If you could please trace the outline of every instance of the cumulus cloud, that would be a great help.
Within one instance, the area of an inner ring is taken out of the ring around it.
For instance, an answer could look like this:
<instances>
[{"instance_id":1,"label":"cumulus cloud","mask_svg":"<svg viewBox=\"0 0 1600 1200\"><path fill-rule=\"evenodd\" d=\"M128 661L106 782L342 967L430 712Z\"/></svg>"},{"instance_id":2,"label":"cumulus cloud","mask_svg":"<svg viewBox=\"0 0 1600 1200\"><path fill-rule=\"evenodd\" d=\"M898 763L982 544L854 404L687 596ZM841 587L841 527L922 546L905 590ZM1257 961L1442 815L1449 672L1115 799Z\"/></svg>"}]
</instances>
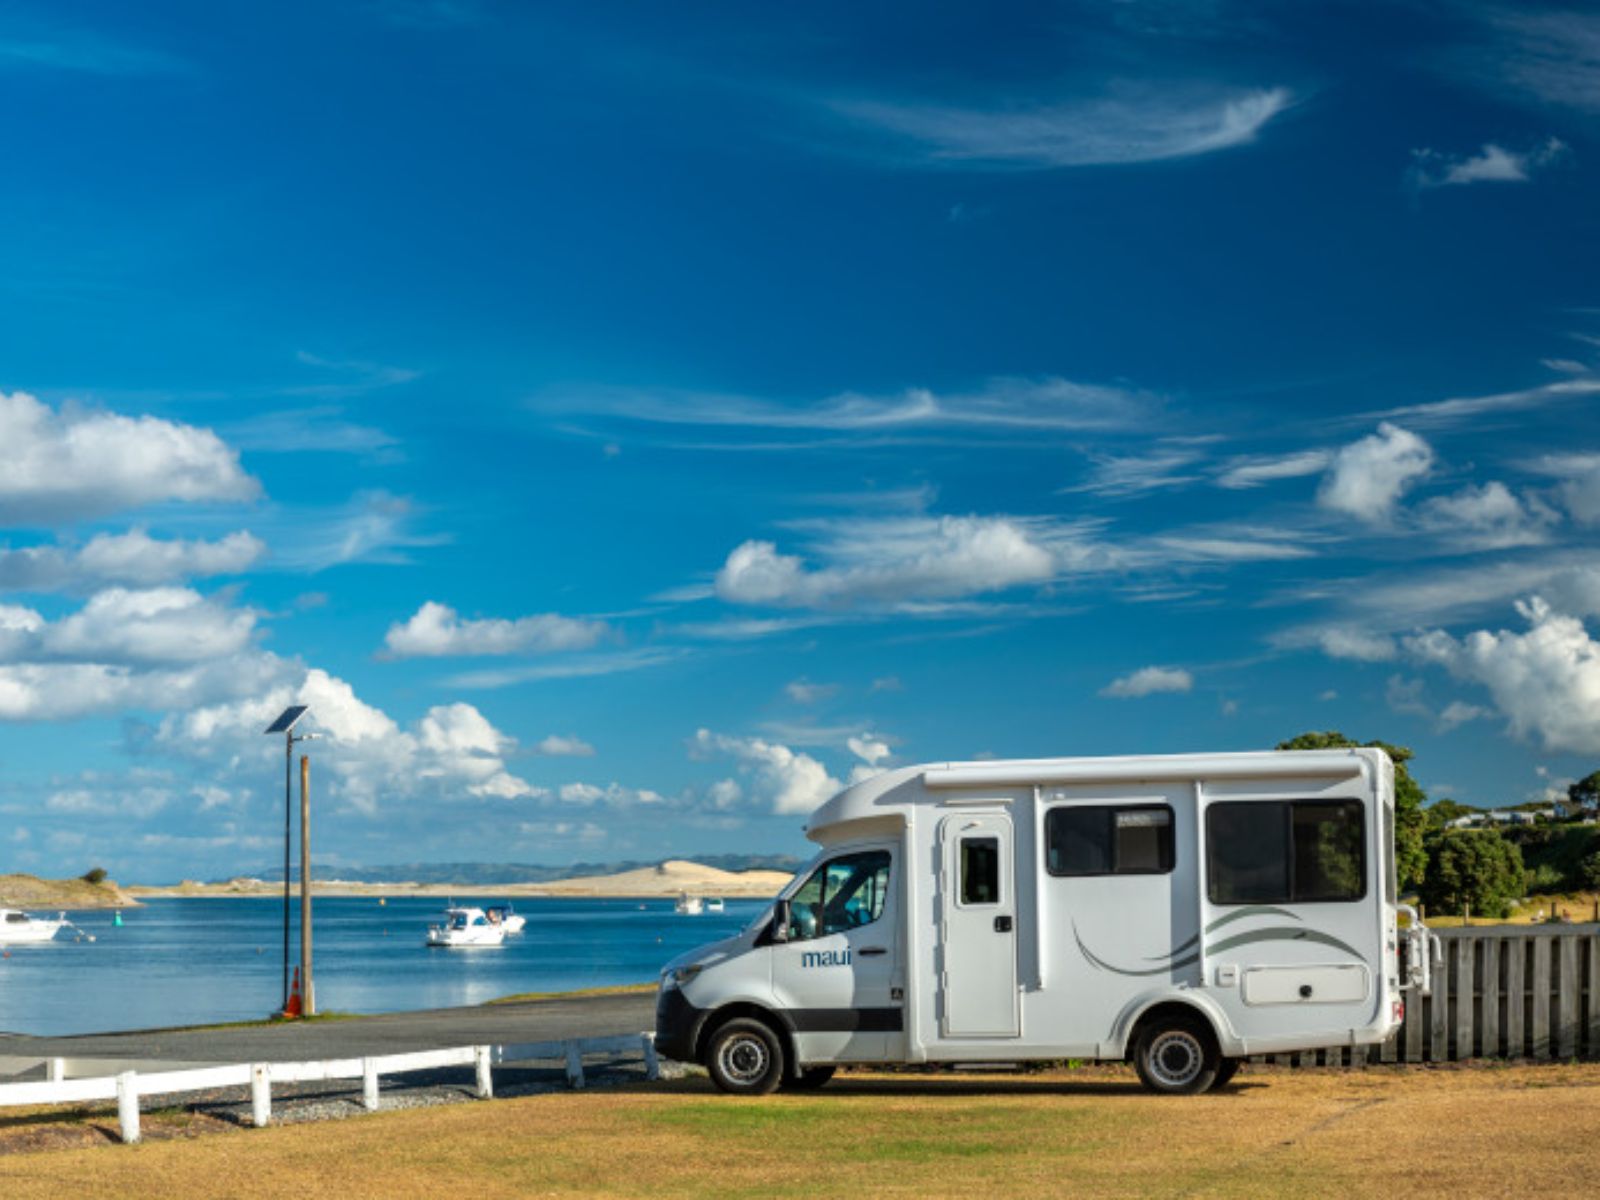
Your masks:
<instances>
[{"instance_id":1,"label":"cumulus cloud","mask_svg":"<svg viewBox=\"0 0 1600 1200\"><path fill-rule=\"evenodd\" d=\"M975 517L869 519L830 527L830 538L819 548L830 563L812 567L800 556L780 553L771 541L749 540L733 550L715 578L717 595L733 603L808 608L887 607L919 600L945 600L1049 581L1059 569L1057 555L1036 527L1021 518Z\"/></svg>"},{"instance_id":2,"label":"cumulus cloud","mask_svg":"<svg viewBox=\"0 0 1600 1200\"><path fill-rule=\"evenodd\" d=\"M1433 452L1424 440L1401 427L1385 422L1379 426L1378 432L1340 449L1335 455L1318 494L1318 503L1325 508L1347 514L1369 523L1379 524L1389 520L1399 499L1414 484L1430 472L1434 459Z\"/></svg>"},{"instance_id":3,"label":"cumulus cloud","mask_svg":"<svg viewBox=\"0 0 1600 1200\"><path fill-rule=\"evenodd\" d=\"M903 139L919 148L919 161L948 167L1049 168L1150 162L1191 157L1250 144L1267 123L1291 106L1291 93L1282 88L1241 91L1210 89L1129 90L1102 98L1046 106L976 109L907 102L851 101L834 103L837 113L859 124Z\"/></svg>"},{"instance_id":4,"label":"cumulus cloud","mask_svg":"<svg viewBox=\"0 0 1600 1200\"><path fill-rule=\"evenodd\" d=\"M701 728L690 742L691 752L704 756L729 755L739 761L758 801L768 804L773 812L781 815L808 814L843 788L841 782L830 776L822 764L810 756L778 743L758 738L743 738L720 734Z\"/></svg>"},{"instance_id":5,"label":"cumulus cloud","mask_svg":"<svg viewBox=\"0 0 1600 1200\"><path fill-rule=\"evenodd\" d=\"M1442 666L1456 678L1483 686L1518 737L1536 737L1546 749L1592 755L1600 753L1600 646L1591 638L1580 619L1556 612L1543 600L1536 597L1517 603L1517 610L1527 624L1525 632L1477 630L1460 639L1437 628L1406 639L1407 652L1420 662Z\"/></svg>"},{"instance_id":6,"label":"cumulus cloud","mask_svg":"<svg viewBox=\"0 0 1600 1200\"><path fill-rule=\"evenodd\" d=\"M508 800L540 798L548 794L507 771L505 760L516 744L470 704L458 703L433 706L408 730L357 695L349 683L315 667L308 670L283 660L273 660L279 677L275 685L229 701L171 712L161 720L154 737L157 744L172 752L201 758L237 756L241 748L264 747L261 732L282 709L293 703L309 704L316 729L330 740L332 752L320 756L320 769L333 774L337 795L358 811L374 815L383 801L402 801L424 795L444 801L466 797Z\"/></svg>"},{"instance_id":7,"label":"cumulus cloud","mask_svg":"<svg viewBox=\"0 0 1600 1200\"><path fill-rule=\"evenodd\" d=\"M252 645L257 615L251 608L232 608L215 597L207 598L188 588L127 589L113 588L94 594L81 609L50 623L35 611L17 606L0 606L0 664L69 662L143 666L210 662L237 654Z\"/></svg>"},{"instance_id":8,"label":"cumulus cloud","mask_svg":"<svg viewBox=\"0 0 1600 1200\"><path fill-rule=\"evenodd\" d=\"M424 603L408 621L392 625L385 636L386 653L394 657L485 656L589 649L610 632L610 627L602 621L566 617L552 613L516 618L461 619L453 608L431 601Z\"/></svg>"},{"instance_id":9,"label":"cumulus cloud","mask_svg":"<svg viewBox=\"0 0 1600 1200\"><path fill-rule=\"evenodd\" d=\"M14 523L53 522L84 518L166 501L237 501L255 499L260 493L259 483L242 470L236 453L210 430L147 416L134 417L67 406L57 410L24 393L0 394L0 520Z\"/></svg>"},{"instance_id":10,"label":"cumulus cloud","mask_svg":"<svg viewBox=\"0 0 1600 1200\"><path fill-rule=\"evenodd\" d=\"M1542 544L1548 541L1550 528L1559 521L1559 515L1535 495L1525 494L1519 497L1502 483L1495 481L1479 487L1468 487L1451 495L1432 498L1419 507L1418 515L1423 528L1443 533L1473 549L1493 549Z\"/></svg>"},{"instance_id":11,"label":"cumulus cloud","mask_svg":"<svg viewBox=\"0 0 1600 1200\"><path fill-rule=\"evenodd\" d=\"M115 584L149 587L183 580L244 572L265 554L266 544L246 531L238 531L216 541L153 538L138 528L119 534L98 534L79 549L46 544L19 548L0 547L0 590L24 592L84 591Z\"/></svg>"},{"instance_id":12,"label":"cumulus cloud","mask_svg":"<svg viewBox=\"0 0 1600 1200\"><path fill-rule=\"evenodd\" d=\"M559 800L566 804L587 807L601 804L613 808L634 808L642 806L661 806L669 803L668 798L653 790L627 787L613 781L604 788L584 782L575 782L560 786L557 793Z\"/></svg>"},{"instance_id":13,"label":"cumulus cloud","mask_svg":"<svg viewBox=\"0 0 1600 1200\"><path fill-rule=\"evenodd\" d=\"M1415 150L1409 177L1412 186L1421 189L1489 182L1510 183L1528 182L1534 172L1554 163L1566 154L1568 148L1559 138L1551 137L1526 151L1512 151L1493 143L1486 143L1477 154L1468 156L1445 155L1430 149Z\"/></svg>"},{"instance_id":14,"label":"cumulus cloud","mask_svg":"<svg viewBox=\"0 0 1600 1200\"><path fill-rule=\"evenodd\" d=\"M1117 679L1101 690L1101 695L1114 698L1137 698L1159 693L1185 693L1191 691L1193 686L1193 677L1188 670L1155 666L1149 666Z\"/></svg>"},{"instance_id":15,"label":"cumulus cloud","mask_svg":"<svg viewBox=\"0 0 1600 1200\"><path fill-rule=\"evenodd\" d=\"M1600 524L1600 454L1589 453L1546 454L1522 464L1527 471L1557 479L1556 491L1559 501L1576 522L1588 526Z\"/></svg>"}]
</instances>

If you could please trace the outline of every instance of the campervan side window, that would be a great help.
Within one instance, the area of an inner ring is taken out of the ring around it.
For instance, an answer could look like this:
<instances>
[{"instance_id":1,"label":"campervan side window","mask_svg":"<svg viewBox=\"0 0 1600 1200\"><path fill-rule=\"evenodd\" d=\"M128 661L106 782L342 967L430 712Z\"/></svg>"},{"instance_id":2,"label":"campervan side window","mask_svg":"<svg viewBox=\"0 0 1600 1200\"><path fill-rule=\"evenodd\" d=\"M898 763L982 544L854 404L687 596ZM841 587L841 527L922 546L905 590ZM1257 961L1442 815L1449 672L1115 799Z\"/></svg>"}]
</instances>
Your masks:
<instances>
[{"instance_id":1,"label":"campervan side window","mask_svg":"<svg viewBox=\"0 0 1600 1200\"><path fill-rule=\"evenodd\" d=\"M874 922L881 917L889 885L891 857L887 851L868 851L832 859L818 867L791 899L789 941L800 941L842 932Z\"/></svg>"},{"instance_id":2,"label":"campervan side window","mask_svg":"<svg viewBox=\"0 0 1600 1200\"><path fill-rule=\"evenodd\" d=\"M1167 873L1173 869L1174 858L1173 818L1171 806L1155 805L1121 807L1068 805L1049 808L1044 824L1048 873L1058 876Z\"/></svg>"},{"instance_id":3,"label":"campervan side window","mask_svg":"<svg viewBox=\"0 0 1600 1200\"><path fill-rule=\"evenodd\" d=\"M1278 802L1220 802L1207 808L1207 861L1209 898L1216 904L1341 902L1359 900L1367 893L1363 809L1360 801L1302 801Z\"/></svg>"}]
</instances>

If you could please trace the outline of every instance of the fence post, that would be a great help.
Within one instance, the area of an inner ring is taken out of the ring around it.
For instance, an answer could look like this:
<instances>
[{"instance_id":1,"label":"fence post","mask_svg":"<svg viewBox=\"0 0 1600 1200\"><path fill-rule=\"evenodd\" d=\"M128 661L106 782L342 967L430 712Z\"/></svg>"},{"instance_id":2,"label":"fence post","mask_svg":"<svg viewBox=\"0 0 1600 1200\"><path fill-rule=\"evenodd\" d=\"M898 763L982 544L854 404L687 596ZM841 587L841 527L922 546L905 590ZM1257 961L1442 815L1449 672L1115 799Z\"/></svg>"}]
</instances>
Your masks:
<instances>
[{"instance_id":1,"label":"fence post","mask_svg":"<svg viewBox=\"0 0 1600 1200\"><path fill-rule=\"evenodd\" d=\"M1577 1052L1578 1036L1579 983L1578 966L1578 939L1573 936L1563 936L1558 939L1557 1011L1558 1015L1556 1034L1559 1056L1563 1059L1573 1058Z\"/></svg>"},{"instance_id":2,"label":"fence post","mask_svg":"<svg viewBox=\"0 0 1600 1200\"><path fill-rule=\"evenodd\" d=\"M362 1060L363 1106L367 1111L377 1111L380 1105L378 1075L375 1060L368 1056Z\"/></svg>"},{"instance_id":3,"label":"fence post","mask_svg":"<svg viewBox=\"0 0 1600 1200\"><path fill-rule=\"evenodd\" d=\"M265 1127L271 1120L270 1064L256 1063L251 1068L251 1094L252 1124L258 1128Z\"/></svg>"},{"instance_id":4,"label":"fence post","mask_svg":"<svg viewBox=\"0 0 1600 1200\"><path fill-rule=\"evenodd\" d=\"M117 1075L118 1117L122 1142L126 1144L138 1143L141 1137L140 1130L139 1098L136 1071L127 1071Z\"/></svg>"},{"instance_id":5,"label":"fence post","mask_svg":"<svg viewBox=\"0 0 1600 1200\"><path fill-rule=\"evenodd\" d=\"M47 1078L49 1082L62 1082L65 1078L65 1060L61 1058L50 1058L47 1065Z\"/></svg>"},{"instance_id":6,"label":"fence post","mask_svg":"<svg viewBox=\"0 0 1600 1200\"><path fill-rule=\"evenodd\" d=\"M642 1037L646 1074L647 1080L654 1081L660 1078L659 1060L655 1045L655 1038L653 1033L644 1033Z\"/></svg>"},{"instance_id":7,"label":"fence post","mask_svg":"<svg viewBox=\"0 0 1600 1200\"><path fill-rule=\"evenodd\" d=\"M1479 1021L1481 1053L1484 1058L1500 1058L1500 992L1499 979L1501 938L1491 937L1483 941L1480 968L1480 1002Z\"/></svg>"},{"instance_id":8,"label":"fence post","mask_svg":"<svg viewBox=\"0 0 1600 1200\"><path fill-rule=\"evenodd\" d=\"M1435 1062L1448 1061L1450 1028L1449 1021L1449 995L1455 988L1456 981L1453 977L1452 955L1447 951L1434 967L1430 1003L1431 1026L1426 1061Z\"/></svg>"},{"instance_id":9,"label":"fence post","mask_svg":"<svg viewBox=\"0 0 1600 1200\"><path fill-rule=\"evenodd\" d=\"M1592 935L1586 939L1588 946L1587 973L1587 1034L1586 1048L1589 1059L1600 1058L1600 938Z\"/></svg>"},{"instance_id":10,"label":"fence post","mask_svg":"<svg viewBox=\"0 0 1600 1200\"><path fill-rule=\"evenodd\" d=\"M1550 1026L1550 1001L1552 937L1539 935L1533 938L1533 973L1531 981L1530 1000L1532 1007L1532 1037L1531 1056L1537 1059L1548 1059L1551 1055Z\"/></svg>"},{"instance_id":11,"label":"fence post","mask_svg":"<svg viewBox=\"0 0 1600 1200\"><path fill-rule=\"evenodd\" d=\"M1474 1014L1473 1009L1474 987L1474 964L1475 938L1461 937L1456 944L1455 962L1451 972L1455 978L1456 1008L1455 1035L1455 1059L1469 1059L1474 1057L1473 1050Z\"/></svg>"},{"instance_id":12,"label":"fence post","mask_svg":"<svg viewBox=\"0 0 1600 1200\"><path fill-rule=\"evenodd\" d=\"M576 1041L569 1041L565 1043L566 1056L566 1073L569 1086L576 1089L582 1089L585 1084L580 1044Z\"/></svg>"},{"instance_id":13,"label":"fence post","mask_svg":"<svg viewBox=\"0 0 1600 1200\"><path fill-rule=\"evenodd\" d=\"M492 1062L491 1047L487 1045L474 1046L474 1058L477 1096L481 1099L493 1099L493 1090L491 1064Z\"/></svg>"}]
</instances>

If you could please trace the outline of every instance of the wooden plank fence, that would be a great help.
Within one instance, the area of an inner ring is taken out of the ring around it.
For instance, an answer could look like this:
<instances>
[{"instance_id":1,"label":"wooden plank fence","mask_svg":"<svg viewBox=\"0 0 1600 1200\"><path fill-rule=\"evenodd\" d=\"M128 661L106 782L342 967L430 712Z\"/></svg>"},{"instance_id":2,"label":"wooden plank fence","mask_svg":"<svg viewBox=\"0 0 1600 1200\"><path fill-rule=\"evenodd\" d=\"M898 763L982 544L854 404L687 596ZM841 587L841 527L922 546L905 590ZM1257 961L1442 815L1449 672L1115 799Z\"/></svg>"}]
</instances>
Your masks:
<instances>
[{"instance_id":1,"label":"wooden plank fence","mask_svg":"<svg viewBox=\"0 0 1600 1200\"><path fill-rule=\"evenodd\" d=\"M1600 1059L1600 924L1432 928L1442 941L1443 959L1434 965L1432 995L1424 999L1408 990L1403 1027L1382 1046L1331 1048L1292 1055L1257 1056L1249 1061L1301 1066L1363 1066L1370 1063L1459 1061L1473 1058L1547 1060Z\"/></svg>"},{"instance_id":2,"label":"wooden plank fence","mask_svg":"<svg viewBox=\"0 0 1600 1200\"><path fill-rule=\"evenodd\" d=\"M140 1140L139 1116L141 1099L231 1086L251 1087L252 1123L259 1128L270 1123L272 1083L361 1079L364 1107L370 1111L379 1108L378 1077L388 1075L466 1065L475 1067L475 1095L485 1100L493 1097L492 1066L497 1064L550 1060L563 1061L569 1087L585 1087L583 1056L642 1054L648 1079L659 1078L659 1064L652 1032L640 1034L534 1043L469 1046L359 1058L300 1062L261 1062L82 1078L67 1078L64 1059L48 1060L46 1080L0 1084L0 1111L7 1107L117 1100L122 1141L131 1143Z\"/></svg>"}]
</instances>

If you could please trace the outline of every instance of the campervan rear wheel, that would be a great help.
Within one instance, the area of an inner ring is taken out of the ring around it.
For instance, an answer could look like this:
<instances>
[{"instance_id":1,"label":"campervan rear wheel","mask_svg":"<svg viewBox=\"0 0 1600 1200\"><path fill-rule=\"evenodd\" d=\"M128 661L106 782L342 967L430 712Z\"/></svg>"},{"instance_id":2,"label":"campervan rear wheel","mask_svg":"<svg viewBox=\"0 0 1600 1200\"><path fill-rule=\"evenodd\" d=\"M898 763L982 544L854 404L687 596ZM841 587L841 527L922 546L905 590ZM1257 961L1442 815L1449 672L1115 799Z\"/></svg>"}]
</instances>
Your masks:
<instances>
[{"instance_id":1,"label":"campervan rear wheel","mask_svg":"<svg viewBox=\"0 0 1600 1200\"><path fill-rule=\"evenodd\" d=\"M822 1087L834 1077L836 1069L833 1065L803 1068L785 1080L781 1087L788 1090L814 1090Z\"/></svg>"},{"instance_id":2,"label":"campervan rear wheel","mask_svg":"<svg viewBox=\"0 0 1600 1200\"><path fill-rule=\"evenodd\" d=\"M1139 1034L1134 1055L1134 1065L1143 1084L1151 1091L1167 1094L1194 1094L1206 1091L1216 1080L1222 1061L1210 1029L1197 1019L1173 1017L1150 1021Z\"/></svg>"},{"instance_id":3,"label":"campervan rear wheel","mask_svg":"<svg viewBox=\"0 0 1600 1200\"><path fill-rule=\"evenodd\" d=\"M705 1065L713 1081L720 1090L735 1095L762 1095L774 1091L783 1081L786 1071L783 1043L778 1035L762 1021L750 1018L733 1018L717 1028L706 1044Z\"/></svg>"}]
</instances>

